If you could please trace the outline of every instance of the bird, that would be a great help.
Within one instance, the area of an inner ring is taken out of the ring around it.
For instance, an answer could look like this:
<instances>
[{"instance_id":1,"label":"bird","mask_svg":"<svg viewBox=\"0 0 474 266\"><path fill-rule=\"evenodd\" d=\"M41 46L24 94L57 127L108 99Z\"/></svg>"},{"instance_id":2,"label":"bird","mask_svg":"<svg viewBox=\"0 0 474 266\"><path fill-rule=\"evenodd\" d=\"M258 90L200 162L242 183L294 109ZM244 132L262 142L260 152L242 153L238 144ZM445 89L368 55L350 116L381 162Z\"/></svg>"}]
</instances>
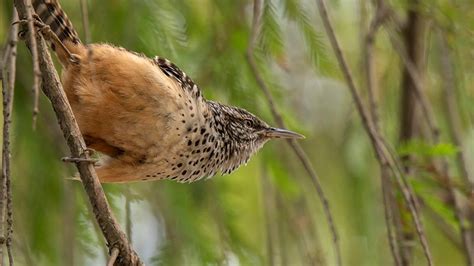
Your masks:
<instances>
[{"instance_id":1,"label":"bird","mask_svg":"<svg viewBox=\"0 0 474 266\"><path fill-rule=\"evenodd\" d=\"M62 67L61 82L82 134L88 148L101 153L105 157L95 169L101 183L117 183L169 179L184 183L192 182L219 174L229 174L248 161L268 140L277 138L292 139L305 138L301 134L285 129L270 126L260 118L244 109L219 103L205 98L201 90L188 75L167 59L157 56L151 58L115 45L102 43L84 44L57 0L33 0L32 5L35 12L36 23L56 54Z\"/></svg>"}]
</instances>

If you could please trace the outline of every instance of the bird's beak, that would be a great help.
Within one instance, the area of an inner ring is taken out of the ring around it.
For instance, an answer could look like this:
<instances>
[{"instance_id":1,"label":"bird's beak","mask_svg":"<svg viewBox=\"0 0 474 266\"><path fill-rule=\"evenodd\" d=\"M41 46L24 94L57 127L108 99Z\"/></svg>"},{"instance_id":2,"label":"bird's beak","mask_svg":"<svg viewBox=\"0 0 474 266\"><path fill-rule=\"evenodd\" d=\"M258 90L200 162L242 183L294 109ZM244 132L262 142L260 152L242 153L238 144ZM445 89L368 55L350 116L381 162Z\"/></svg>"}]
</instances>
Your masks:
<instances>
[{"instance_id":1,"label":"bird's beak","mask_svg":"<svg viewBox=\"0 0 474 266\"><path fill-rule=\"evenodd\" d=\"M305 138L305 136L289 130L277 128L267 128L263 133L264 136L268 138L276 138L295 139L301 139Z\"/></svg>"}]
</instances>

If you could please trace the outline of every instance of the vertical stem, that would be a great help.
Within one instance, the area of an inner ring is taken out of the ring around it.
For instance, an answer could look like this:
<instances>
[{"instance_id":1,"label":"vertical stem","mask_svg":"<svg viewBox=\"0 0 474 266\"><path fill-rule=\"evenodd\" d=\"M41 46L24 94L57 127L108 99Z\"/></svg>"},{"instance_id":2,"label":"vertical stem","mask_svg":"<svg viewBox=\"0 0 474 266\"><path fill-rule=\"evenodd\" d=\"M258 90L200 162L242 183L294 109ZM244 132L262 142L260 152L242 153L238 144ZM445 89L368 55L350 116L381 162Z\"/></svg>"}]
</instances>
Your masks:
<instances>
[{"instance_id":1,"label":"vertical stem","mask_svg":"<svg viewBox=\"0 0 474 266\"><path fill-rule=\"evenodd\" d=\"M9 261L9 265L13 265L13 259L11 247L12 241L12 228L13 224L12 217L11 182L10 163L11 154L10 151L10 127L12 118L14 91L16 68L17 39L18 31L18 25L12 25L10 29L9 36L6 45L2 63L3 68L2 71L3 117L3 130L2 169L2 173L0 185L0 235L2 241L0 249L0 262L2 266L4 262L3 249L3 244L6 244ZM14 8L12 21L18 20L18 14ZM5 219L6 217L7 227L4 228Z\"/></svg>"},{"instance_id":2,"label":"vertical stem","mask_svg":"<svg viewBox=\"0 0 474 266\"><path fill-rule=\"evenodd\" d=\"M467 196L470 198L470 202L474 202L474 185L471 178L470 179L461 134L461 124L459 120L459 116L456 110L455 87L455 76L451 59L449 47L446 37L442 35L440 37L441 59L441 64L442 68L440 72L443 80L444 100L448 123L451 137L454 143L459 149L457 156L458 167L464 182L465 187L469 190L470 194ZM474 265L474 259L473 238L474 230L465 221L465 216L456 195L456 190L451 181L450 174L446 175L448 184L449 193L452 199L455 211L455 216L458 221L461 233L461 237L468 265ZM467 215L470 221L474 222L474 211L471 206L467 211Z\"/></svg>"},{"instance_id":3,"label":"vertical stem","mask_svg":"<svg viewBox=\"0 0 474 266\"><path fill-rule=\"evenodd\" d=\"M266 245L266 257L268 260L266 264L270 266L275 265L274 256L275 258L275 252L273 235L272 224L270 221L275 220L272 217L272 211L273 207L271 203L272 195L272 188L269 182L265 165L262 166L261 183L261 190L263 206L264 215L265 223Z\"/></svg>"},{"instance_id":4,"label":"vertical stem","mask_svg":"<svg viewBox=\"0 0 474 266\"><path fill-rule=\"evenodd\" d=\"M417 122L417 118L419 110L417 103L415 91L416 82L412 77L408 69L404 67L402 81L402 92L400 106L401 115L400 118L400 129L399 138L401 143L409 141L417 135L419 130ZM416 9L418 6L418 0L413 1L413 6L408 12L408 18L407 23L403 31L403 38L408 59L413 63L419 77L423 64L423 58L425 45L425 41L423 37L424 29L424 24L423 19ZM403 215L407 210L405 205L399 201L399 209L401 213L400 220L402 231L400 242L402 261L402 265L411 265L413 258L413 244L415 234L411 219L407 215ZM411 175L413 170L410 166L412 159L409 155L401 158L404 165L404 170L406 175Z\"/></svg>"},{"instance_id":5,"label":"vertical stem","mask_svg":"<svg viewBox=\"0 0 474 266\"><path fill-rule=\"evenodd\" d=\"M418 205L416 198L407 180L405 175L398 170L398 160L389 149L385 140L375 126L364 106L356 86L349 67L343 54L327 11L326 5L324 0L316 0L321 17L326 31L342 72L346 81L365 129L371 141L378 160L381 167L388 167L394 175L403 195L403 197L408 207L423 249L423 251L429 265L433 264L431 254L424 230L423 224L419 216Z\"/></svg>"},{"instance_id":6,"label":"vertical stem","mask_svg":"<svg viewBox=\"0 0 474 266\"><path fill-rule=\"evenodd\" d=\"M64 190L63 209L63 214L62 243L63 261L63 265L74 266L75 236L76 228L75 224L76 220L76 210L77 212L75 193L74 189L74 185L70 180L66 180L63 186Z\"/></svg>"},{"instance_id":7,"label":"vertical stem","mask_svg":"<svg viewBox=\"0 0 474 266\"><path fill-rule=\"evenodd\" d=\"M289 140L288 143L303 166L303 167L309 176L313 186L323 206L324 213L329 227L335 252L337 265L342 265L342 254L335 222L329 204L329 202L325 194L318 176L305 152L296 140ZM278 126L278 127L285 128L285 124L279 111L278 110L269 88L260 74L254 56L254 51L260 27L261 19L261 9L263 0L255 0L254 3L253 18L250 38L246 55L251 70L259 87L262 91L268 103L271 112Z\"/></svg>"},{"instance_id":8,"label":"vertical stem","mask_svg":"<svg viewBox=\"0 0 474 266\"><path fill-rule=\"evenodd\" d=\"M91 41L91 37L89 23L88 7L88 3L87 0L80 0L80 4L82 21L84 34L86 44L89 44Z\"/></svg>"}]
</instances>

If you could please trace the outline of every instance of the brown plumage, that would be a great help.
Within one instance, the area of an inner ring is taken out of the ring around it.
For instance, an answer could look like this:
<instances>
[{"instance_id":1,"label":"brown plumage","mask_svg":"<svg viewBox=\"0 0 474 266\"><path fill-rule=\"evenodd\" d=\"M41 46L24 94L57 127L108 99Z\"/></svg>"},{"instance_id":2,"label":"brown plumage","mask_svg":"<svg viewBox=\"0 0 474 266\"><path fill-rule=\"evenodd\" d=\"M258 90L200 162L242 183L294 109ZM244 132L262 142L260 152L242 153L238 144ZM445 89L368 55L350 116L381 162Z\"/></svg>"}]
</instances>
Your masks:
<instances>
[{"instance_id":1,"label":"brown plumage","mask_svg":"<svg viewBox=\"0 0 474 266\"><path fill-rule=\"evenodd\" d=\"M123 182L160 179L171 179L183 182L190 182L219 173L229 173L248 160L269 138L299 138L301 135L285 130L270 127L264 122L247 111L236 107L227 106L204 99L200 90L188 76L168 60L158 57L151 59L139 54L117 47L105 44L95 44L85 45L81 43L75 30L56 0L34 0L33 5L38 15L44 23L50 26L66 49L52 39L52 44L63 67L62 83L82 133L89 147L110 157L96 169L101 182ZM68 52L73 54L73 60Z\"/></svg>"}]
</instances>

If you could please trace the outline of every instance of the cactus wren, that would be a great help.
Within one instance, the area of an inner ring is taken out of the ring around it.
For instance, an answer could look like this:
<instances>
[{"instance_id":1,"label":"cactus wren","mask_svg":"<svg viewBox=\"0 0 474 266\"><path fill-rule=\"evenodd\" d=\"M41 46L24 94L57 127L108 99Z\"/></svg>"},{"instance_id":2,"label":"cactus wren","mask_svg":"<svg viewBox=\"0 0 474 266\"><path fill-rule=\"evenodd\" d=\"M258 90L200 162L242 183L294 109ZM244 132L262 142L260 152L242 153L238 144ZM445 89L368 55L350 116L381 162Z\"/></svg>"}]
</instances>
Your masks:
<instances>
[{"instance_id":1,"label":"cactus wren","mask_svg":"<svg viewBox=\"0 0 474 266\"><path fill-rule=\"evenodd\" d=\"M63 67L62 80L63 86L85 140L88 147L108 156L96 170L101 182L123 182L147 180L170 179L182 182L191 182L220 173L228 174L244 163L271 138L302 138L303 136L288 130L271 127L254 115L245 110L211 101L205 99L197 85L175 65L166 59L159 57L151 59L140 54L107 44L82 44L70 21L56 0L32 0L37 17L50 32L50 36L45 36L51 43Z\"/></svg>"}]
</instances>

